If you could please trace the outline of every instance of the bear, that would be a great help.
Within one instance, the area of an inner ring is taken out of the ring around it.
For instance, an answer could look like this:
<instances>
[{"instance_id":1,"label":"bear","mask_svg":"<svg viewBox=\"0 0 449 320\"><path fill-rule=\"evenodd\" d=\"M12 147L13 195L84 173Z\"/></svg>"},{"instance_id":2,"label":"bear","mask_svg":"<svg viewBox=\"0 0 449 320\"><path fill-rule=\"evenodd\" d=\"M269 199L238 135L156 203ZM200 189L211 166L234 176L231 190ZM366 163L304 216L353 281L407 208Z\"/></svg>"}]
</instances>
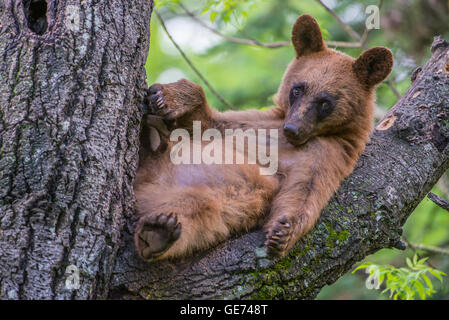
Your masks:
<instances>
[{"instance_id":1,"label":"bear","mask_svg":"<svg viewBox=\"0 0 449 320\"><path fill-rule=\"evenodd\" d=\"M210 248L236 234L262 227L266 235L265 249L270 257L283 257L298 240L313 228L322 210L345 178L352 172L372 130L376 87L392 72L393 56L389 49L382 47L368 49L355 59L339 51L326 47L317 21L311 16L303 13L295 22L292 29L292 42L295 55L286 70L274 99L275 106L266 110L218 111L210 107L200 85L183 79L170 84L153 84L148 90L146 100L149 110L142 123L139 165L134 184L134 189L137 202L137 221L134 236L135 246L140 257L147 261L182 258ZM175 143L168 138L171 131L181 128L190 133L196 120L203 130L213 128L225 135L227 129L277 129L278 167L276 174L264 175L260 173L261 163L205 164L174 164L170 156Z\"/></svg>"}]
</instances>

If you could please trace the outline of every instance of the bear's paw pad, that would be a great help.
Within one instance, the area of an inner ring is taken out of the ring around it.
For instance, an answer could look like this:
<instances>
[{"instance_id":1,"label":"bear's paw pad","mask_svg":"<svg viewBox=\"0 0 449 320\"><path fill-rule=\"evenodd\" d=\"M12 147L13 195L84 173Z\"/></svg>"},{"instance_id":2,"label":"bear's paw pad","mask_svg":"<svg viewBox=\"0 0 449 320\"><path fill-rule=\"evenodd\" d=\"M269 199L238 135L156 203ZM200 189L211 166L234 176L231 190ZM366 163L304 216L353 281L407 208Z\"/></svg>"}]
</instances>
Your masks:
<instances>
[{"instance_id":1,"label":"bear's paw pad","mask_svg":"<svg viewBox=\"0 0 449 320\"><path fill-rule=\"evenodd\" d=\"M166 214L165 213L153 215L143 217L139 223L139 226L137 230L139 254L146 260L151 260L158 257L171 247L172 244L180 237L181 231L181 225L177 220L177 216L172 213Z\"/></svg>"}]
</instances>

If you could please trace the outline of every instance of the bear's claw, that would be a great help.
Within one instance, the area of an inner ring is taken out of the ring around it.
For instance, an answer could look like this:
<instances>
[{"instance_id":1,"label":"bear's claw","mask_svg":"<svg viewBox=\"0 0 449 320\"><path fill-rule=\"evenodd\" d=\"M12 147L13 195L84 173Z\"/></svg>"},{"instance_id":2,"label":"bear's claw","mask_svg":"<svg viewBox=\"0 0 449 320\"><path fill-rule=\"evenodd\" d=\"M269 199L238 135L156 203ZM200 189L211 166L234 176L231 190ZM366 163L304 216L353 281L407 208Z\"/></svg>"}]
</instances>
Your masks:
<instances>
[{"instance_id":1,"label":"bear's claw","mask_svg":"<svg viewBox=\"0 0 449 320\"><path fill-rule=\"evenodd\" d=\"M286 217L281 217L268 232L267 237L265 244L268 255L278 257L283 255L286 253L290 238L291 232L291 225Z\"/></svg>"},{"instance_id":2,"label":"bear's claw","mask_svg":"<svg viewBox=\"0 0 449 320\"><path fill-rule=\"evenodd\" d=\"M157 84L153 85L149 88L149 93L148 100L150 105L154 108L161 109L167 106L166 105L165 99L163 93L163 89L161 85Z\"/></svg>"}]
</instances>

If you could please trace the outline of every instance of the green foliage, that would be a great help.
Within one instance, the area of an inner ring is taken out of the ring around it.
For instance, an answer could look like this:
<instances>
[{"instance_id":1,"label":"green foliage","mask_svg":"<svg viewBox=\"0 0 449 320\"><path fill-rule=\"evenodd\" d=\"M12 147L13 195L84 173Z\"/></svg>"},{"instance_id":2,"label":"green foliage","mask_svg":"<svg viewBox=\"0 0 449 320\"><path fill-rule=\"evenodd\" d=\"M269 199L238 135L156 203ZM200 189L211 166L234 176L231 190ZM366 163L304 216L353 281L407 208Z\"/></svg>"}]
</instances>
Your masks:
<instances>
[{"instance_id":1,"label":"green foliage","mask_svg":"<svg viewBox=\"0 0 449 320\"><path fill-rule=\"evenodd\" d=\"M256 7L258 1L263 1L261 0L206 0L203 4L203 9L201 14L209 13L209 18L212 23L218 18L219 18L225 22L230 22L232 17L237 21L243 18L246 18L250 10ZM172 6L176 4L180 3L180 0L156 0L156 7L157 9L163 6Z\"/></svg>"},{"instance_id":2,"label":"green foliage","mask_svg":"<svg viewBox=\"0 0 449 320\"><path fill-rule=\"evenodd\" d=\"M159 9L164 6L172 7L180 2L180 0L156 0L154 1L155 5L155 9Z\"/></svg>"},{"instance_id":3,"label":"green foliage","mask_svg":"<svg viewBox=\"0 0 449 320\"><path fill-rule=\"evenodd\" d=\"M366 269L371 279L376 279L379 287L385 281L386 290L385 288L381 294L389 292L389 298L404 300L413 300L417 296L423 300L435 293L434 286L428 275L432 275L442 282L443 280L442 276L446 276L446 273L440 270L435 269L425 264L428 258L423 258L418 260L418 255L415 254L412 261L410 258L406 258L407 267L397 268L390 265L378 265L368 262L357 267L352 273L355 273L357 270Z\"/></svg>"},{"instance_id":4,"label":"green foliage","mask_svg":"<svg viewBox=\"0 0 449 320\"><path fill-rule=\"evenodd\" d=\"M238 0L240 1L232 0L208 0L202 13L210 12L210 21L214 22L218 16L225 22L229 22L233 16L237 22L241 16L241 18L246 18L249 11L255 7L257 2L256 0Z\"/></svg>"}]
</instances>

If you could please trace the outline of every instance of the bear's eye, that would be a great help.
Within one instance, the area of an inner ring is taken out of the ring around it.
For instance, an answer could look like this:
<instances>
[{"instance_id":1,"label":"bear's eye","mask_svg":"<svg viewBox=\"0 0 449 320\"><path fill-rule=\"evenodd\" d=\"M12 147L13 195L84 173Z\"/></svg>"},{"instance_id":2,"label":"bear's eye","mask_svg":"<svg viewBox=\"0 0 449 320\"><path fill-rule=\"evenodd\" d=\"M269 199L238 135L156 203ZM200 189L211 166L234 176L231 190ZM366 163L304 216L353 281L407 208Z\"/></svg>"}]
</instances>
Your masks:
<instances>
[{"instance_id":1,"label":"bear's eye","mask_svg":"<svg viewBox=\"0 0 449 320\"><path fill-rule=\"evenodd\" d=\"M331 107L331 103L328 101L322 101L320 107L321 109L325 110L329 110Z\"/></svg>"},{"instance_id":2,"label":"bear's eye","mask_svg":"<svg viewBox=\"0 0 449 320\"><path fill-rule=\"evenodd\" d=\"M320 121L327 117L329 115L334 111L336 105L336 101L335 98L328 93L326 92L322 92L318 94L318 95L315 99L314 103L317 109L318 115L318 121Z\"/></svg>"},{"instance_id":3,"label":"bear's eye","mask_svg":"<svg viewBox=\"0 0 449 320\"><path fill-rule=\"evenodd\" d=\"M293 92L292 90L294 96L298 96L301 95L302 91L302 88L298 87L293 88Z\"/></svg>"},{"instance_id":4,"label":"bear's eye","mask_svg":"<svg viewBox=\"0 0 449 320\"><path fill-rule=\"evenodd\" d=\"M291 106L293 106L294 103L298 101L300 101L300 99L306 92L307 83L300 82L298 83L297 83L293 86L292 87L289 94L289 101Z\"/></svg>"}]
</instances>

